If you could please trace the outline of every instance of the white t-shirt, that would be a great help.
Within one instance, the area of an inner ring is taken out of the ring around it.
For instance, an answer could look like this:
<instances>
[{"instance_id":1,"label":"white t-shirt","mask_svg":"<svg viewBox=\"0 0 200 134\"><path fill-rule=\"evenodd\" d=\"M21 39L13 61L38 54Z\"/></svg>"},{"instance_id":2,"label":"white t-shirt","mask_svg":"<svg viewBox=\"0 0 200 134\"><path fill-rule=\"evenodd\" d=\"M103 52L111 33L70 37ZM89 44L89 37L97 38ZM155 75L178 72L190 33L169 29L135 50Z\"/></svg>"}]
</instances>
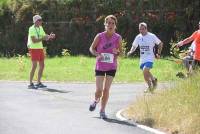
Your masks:
<instances>
[{"instance_id":1,"label":"white t-shirt","mask_svg":"<svg viewBox=\"0 0 200 134\"><path fill-rule=\"evenodd\" d=\"M142 34L138 34L132 44L134 47L138 47L139 44L140 50L140 64L147 62L153 62L155 58L155 56L153 50L156 43L157 45L162 42L160 40L155 34L148 32L147 33L147 34L143 36Z\"/></svg>"}]
</instances>

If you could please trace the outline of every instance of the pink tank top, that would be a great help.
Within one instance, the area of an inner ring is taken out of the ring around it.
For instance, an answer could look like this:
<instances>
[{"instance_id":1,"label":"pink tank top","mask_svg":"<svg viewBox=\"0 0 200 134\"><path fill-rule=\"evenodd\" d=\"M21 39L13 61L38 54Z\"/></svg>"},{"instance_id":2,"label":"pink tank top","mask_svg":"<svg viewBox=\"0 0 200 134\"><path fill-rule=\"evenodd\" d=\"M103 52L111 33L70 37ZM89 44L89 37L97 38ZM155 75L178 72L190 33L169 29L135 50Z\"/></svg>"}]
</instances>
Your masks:
<instances>
[{"instance_id":1,"label":"pink tank top","mask_svg":"<svg viewBox=\"0 0 200 134\"><path fill-rule=\"evenodd\" d=\"M115 33L108 39L106 36L106 32L101 32L103 33L99 33L99 42L96 49L97 53L101 53L105 57L101 60L96 59L96 68L94 69L101 71L105 71L116 70L117 68L117 57L114 53L113 55L113 49L116 48L116 49L119 48L119 40L121 36L119 34Z\"/></svg>"}]
</instances>

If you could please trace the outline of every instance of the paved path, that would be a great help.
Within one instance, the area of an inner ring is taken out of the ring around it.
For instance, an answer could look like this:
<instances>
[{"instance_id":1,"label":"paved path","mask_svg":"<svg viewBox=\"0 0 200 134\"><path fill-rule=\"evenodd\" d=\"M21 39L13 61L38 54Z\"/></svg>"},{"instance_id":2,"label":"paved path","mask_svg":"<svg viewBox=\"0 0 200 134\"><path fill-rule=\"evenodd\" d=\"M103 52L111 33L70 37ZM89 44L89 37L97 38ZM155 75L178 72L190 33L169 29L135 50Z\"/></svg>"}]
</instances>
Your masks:
<instances>
[{"instance_id":1,"label":"paved path","mask_svg":"<svg viewBox=\"0 0 200 134\"><path fill-rule=\"evenodd\" d=\"M39 90L31 90L26 88L28 83L24 82L14 82L0 81L0 134L91 134L151 134L151 133L136 127L130 123L118 120L115 116L116 112L122 108L124 108L134 101L138 96L142 95L145 87L143 83L129 84L113 84L111 90L111 94L107 108L108 120L103 120L99 118L99 107L97 107L97 110L93 112L89 112L88 108L90 103L93 96L95 85L93 84L67 83L47 82L48 88Z\"/></svg>"}]
</instances>

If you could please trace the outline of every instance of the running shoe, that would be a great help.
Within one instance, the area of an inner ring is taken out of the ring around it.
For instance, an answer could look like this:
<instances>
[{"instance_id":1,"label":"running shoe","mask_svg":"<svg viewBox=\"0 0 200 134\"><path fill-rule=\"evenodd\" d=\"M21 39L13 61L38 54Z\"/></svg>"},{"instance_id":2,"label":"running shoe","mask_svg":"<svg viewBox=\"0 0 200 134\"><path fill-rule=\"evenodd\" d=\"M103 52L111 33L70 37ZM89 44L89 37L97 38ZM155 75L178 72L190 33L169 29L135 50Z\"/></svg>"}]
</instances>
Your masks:
<instances>
[{"instance_id":1,"label":"running shoe","mask_svg":"<svg viewBox=\"0 0 200 134\"><path fill-rule=\"evenodd\" d=\"M100 112L100 118L103 119L107 119L108 118L106 114L104 113L106 112Z\"/></svg>"},{"instance_id":2,"label":"running shoe","mask_svg":"<svg viewBox=\"0 0 200 134\"><path fill-rule=\"evenodd\" d=\"M153 88L154 90L157 86L157 78L154 78L152 81Z\"/></svg>"},{"instance_id":3,"label":"running shoe","mask_svg":"<svg viewBox=\"0 0 200 134\"><path fill-rule=\"evenodd\" d=\"M143 93L150 93L148 92L153 93L154 89L152 85L143 91L145 92Z\"/></svg>"},{"instance_id":4,"label":"running shoe","mask_svg":"<svg viewBox=\"0 0 200 134\"><path fill-rule=\"evenodd\" d=\"M37 89L37 88L32 82L29 86L28 84L28 89Z\"/></svg>"},{"instance_id":5,"label":"running shoe","mask_svg":"<svg viewBox=\"0 0 200 134\"><path fill-rule=\"evenodd\" d=\"M41 83L36 84L35 86L38 88L44 88L48 86L45 85L40 82Z\"/></svg>"},{"instance_id":6,"label":"running shoe","mask_svg":"<svg viewBox=\"0 0 200 134\"><path fill-rule=\"evenodd\" d=\"M143 93L149 93L151 90L149 87L143 91L145 92Z\"/></svg>"},{"instance_id":7,"label":"running shoe","mask_svg":"<svg viewBox=\"0 0 200 134\"><path fill-rule=\"evenodd\" d=\"M89 107L89 111L94 111L96 107L97 103L95 100Z\"/></svg>"}]
</instances>

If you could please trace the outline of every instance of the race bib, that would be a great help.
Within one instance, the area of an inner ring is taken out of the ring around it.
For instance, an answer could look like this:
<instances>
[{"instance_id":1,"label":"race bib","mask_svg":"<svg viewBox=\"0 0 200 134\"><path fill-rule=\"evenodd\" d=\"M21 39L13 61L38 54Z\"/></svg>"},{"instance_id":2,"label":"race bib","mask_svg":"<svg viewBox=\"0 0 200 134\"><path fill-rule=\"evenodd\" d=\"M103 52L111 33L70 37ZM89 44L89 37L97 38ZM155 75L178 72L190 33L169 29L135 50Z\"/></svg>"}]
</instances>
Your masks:
<instances>
[{"instance_id":1,"label":"race bib","mask_svg":"<svg viewBox=\"0 0 200 134\"><path fill-rule=\"evenodd\" d=\"M150 54L150 50L149 46L143 46L145 45L141 46L140 47L140 54L143 55L150 55L151 53Z\"/></svg>"},{"instance_id":2,"label":"race bib","mask_svg":"<svg viewBox=\"0 0 200 134\"><path fill-rule=\"evenodd\" d=\"M112 63L113 63L114 57L114 55L109 53L101 53L102 57L103 55L103 60L102 58L101 62Z\"/></svg>"}]
</instances>

